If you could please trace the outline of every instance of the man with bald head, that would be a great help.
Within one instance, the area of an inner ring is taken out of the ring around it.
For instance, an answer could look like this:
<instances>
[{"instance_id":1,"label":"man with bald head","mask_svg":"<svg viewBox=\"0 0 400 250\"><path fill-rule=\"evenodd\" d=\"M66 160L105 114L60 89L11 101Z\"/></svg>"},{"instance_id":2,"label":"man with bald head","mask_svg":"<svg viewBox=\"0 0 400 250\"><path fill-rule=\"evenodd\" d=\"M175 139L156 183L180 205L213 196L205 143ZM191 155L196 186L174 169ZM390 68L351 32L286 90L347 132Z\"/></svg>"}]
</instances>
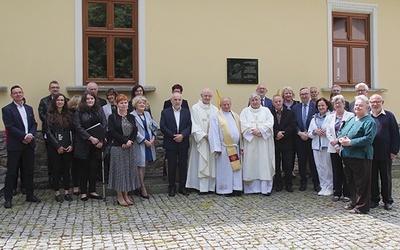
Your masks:
<instances>
[{"instance_id":1,"label":"man with bald head","mask_svg":"<svg viewBox=\"0 0 400 250\"><path fill-rule=\"evenodd\" d=\"M181 107L182 103L182 95L176 92L172 94L171 99L172 106L161 111L160 129L164 135L163 146L166 151L166 155L168 166L169 196L175 196L176 190L176 166L179 158L178 166L179 176L179 194L188 195L185 187L187 172L187 162L189 143L189 136L191 132L191 127L192 125L190 117L190 110Z\"/></svg>"},{"instance_id":2,"label":"man with bald head","mask_svg":"<svg viewBox=\"0 0 400 250\"><path fill-rule=\"evenodd\" d=\"M188 169L188 175L186 184L186 188L191 188L199 190L200 194L205 194L215 191L215 155L210 153L210 148L208 138L210 123L210 118L218 112L218 108L210 103L213 96L212 90L209 88L204 88L200 95L201 97L197 103L193 105L191 110L192 130L192 138L190 150Z\"/></svg>"},{"instance_id":3,"label":"man with bald head","mask_svg":"<svg viewBox=\"0 0 400 250\"><path fill-rule=\"evenodd\" d=\"M392 194L392 160L396 157L399 150L399 130L397 121L393 113L382 108L384 101L380 95L375 94L370 97L371 117L375 120L377 127L376 135L373 144L374 152L371 177L371 197L370 208L376 208L379 204L381 194L384 204L384 209L391 210L393 201ZM379 188L379 178L381 183Z\"/></svg>"},{"instance_id":4,"label":"man with bald head","mask_svg":"<svg viewBox=\"0 0 400 250\"><path fill-rule=\"evenodd\" d=\"M211 153L216 155L216 193L228 196L240 196L243 188L242 179L242 166L240 161L241 153L240 141L241 136L240 129L240 120L239 115L231 110L231 99L228 97L223 97L220 101L220 110L214 115L211 118L210 124L209 139Z\"/></svg>"}]
</instances>

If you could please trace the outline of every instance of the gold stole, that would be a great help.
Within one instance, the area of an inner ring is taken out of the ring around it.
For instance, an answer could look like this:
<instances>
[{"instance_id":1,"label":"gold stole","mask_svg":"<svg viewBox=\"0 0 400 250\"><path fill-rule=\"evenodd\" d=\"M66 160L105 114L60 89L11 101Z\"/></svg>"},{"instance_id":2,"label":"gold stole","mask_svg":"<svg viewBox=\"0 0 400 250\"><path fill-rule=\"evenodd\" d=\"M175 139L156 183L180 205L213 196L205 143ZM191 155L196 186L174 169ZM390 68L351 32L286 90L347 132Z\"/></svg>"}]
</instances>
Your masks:
<instances>
[{"instance_id":1,"label":"gold stole","mask_svg":"<svg viewBox=\"0 0 400 250\"><path fill-rule=\"evenodd\" d=\"M218 117L220 122L220 126L221 128L225 146L226 146L231 166L233 171L240 170L242 167L238 153L231 136L228 125L227 121L223 118L219 111L218 113ZM234 119L239 130L240 132L240 128L239 119L237 115L233 113L231 113Z\"/></svg>"}]
</instances>

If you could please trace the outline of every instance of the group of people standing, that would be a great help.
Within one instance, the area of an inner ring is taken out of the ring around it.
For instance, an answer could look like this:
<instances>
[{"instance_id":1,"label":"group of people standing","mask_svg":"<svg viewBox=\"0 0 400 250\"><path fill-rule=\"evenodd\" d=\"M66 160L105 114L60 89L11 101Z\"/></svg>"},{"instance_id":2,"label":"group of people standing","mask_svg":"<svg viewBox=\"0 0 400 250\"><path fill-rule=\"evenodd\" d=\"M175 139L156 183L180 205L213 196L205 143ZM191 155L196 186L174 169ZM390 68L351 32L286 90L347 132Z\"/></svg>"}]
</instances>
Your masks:
<instances>
[{"instance_id":1,"label":"group of people standing","mask_svg":"<svg viewBox=\"0 0 400 250\"><path fill-rule=\"evenodd\" d=\"M295 94L291 87L284 87L281 94L276 94L270 99L266 97L267 87L259 83L254 94L250 94L248 105L239 115L231 110L232 104L230 97L224 97L219 100L219 108L210 103L214 92L209 88L204 88L197 103L189 109L188 102L182 98L183 87L179 84L173 85L171 98L164 103L159 126L154 120L142 86L138 85L133 88L130 101L124 94L119 94L113 89L106 91L107 101L97 96L98 88L96 83L88 83L86 92L81 96L75 96L69 100L59 92L59 84L53 80L49 85L50 96L43 98L39 106L39 113L42 121L49 161L49 179L55 192L55 202L72 201L69 191L70 185L70 167L72 174L73 191L83 201L102 198L96 191L96 180L105 147L109 149L109 172L108 187L116 191L118 203L123 207L134 204L127 192L140 188L140 196L146 199L150 198L144 184L145 170L148 162L156 160L154 144L158 128L164 135L163 145L166 155L169 196L175 196L178 181L178 192L183 195L189 195L188 189L197 189L202 196L210 192L228 196L239 196L243 194L259 193L270 196L274 186L277 192L282 191L284 186L288 192L293 192L292 180L294 173L295 156L297 155L300 179L299 191L307 190L307 166L309 166L314 189L321 196L333 196L332 201L350 202L344 207L354 213L367 213L370 208L378 207L381 194L385 209L392 210L391 183L391 164L399 149L399 135L398 124L392 112L382 109L383 99L378 93L367 98L368 86L362 83L356 85L357 95L354 102L346 102L339 86L332 86L331 101L320 97L316 87L299 89L300 101L294 100ZM3 119L7 133L8 167L5 192L5 208L12 208L11 200L17 177L18 163L22 159L24 170L24 185L28 201L39 202L33 193L33 181L34 137L37 126L33 116L32 108L25 103L22 88L15 86L11 90L12 103L3 108ZM63 198L60 193L60 180L64 190Z\"/></svg>"},{"instance_id":2,"label":"group of people standing","mask_svg":"<svg viewBox=\"0 0 400 250\"><path fill-rule=\"evenodd\" d=\"M169 171L169 196L175 196L175 164L179 161L179 193L189 195L185 188L196 189L202 195L212 192L229 196L253 193L259 193L270 196L274 186L279 193L285 184L287 192L293 192L292 180L295 157L297 155L300 179L299 191L307 190L308 166L315 191L321 196L332 196L332 202L342 201L348 203L345 207L352 213L368 213L370 208L378 207L381 195L386 210L391 210L393 201L391 194L391 165L399 150L399 133L398 124L392 112L381 109L384 102L380 95L375 94L368 98L368 87L364 82L355 86L357 94L354 102L348 103L340 93L341 87L334 84L330 100L318 97L318 91L315 87L299 89L300 101L294 101L295 94L291 87L284 87L281 94L274 95L272 99L266 97L267 90L264 84L257 85L256 93L250 95L248 106L239 115L231 110L231 101L228 96L220 99L220 110L211 104L212 90L208 88L203 89L199 100L190 110L192 132L188 132L189 122L182 124L182 120L187 120L188 111L180 106L183 97L179 92L172 95L173 109L162 111L161 122L161 130L164 134L164 146L167 151ZM184 165L189 154L187 175ZM177 113L186 118L179 120ZM190 152L186 151L190 142Z\"/></svg>"},{"instance_id":3,"label":"group of people standing","mask_svg":"<svg viewBox=\"0 0 400 250\"><path fill-rule=\"evenodd\" d=\"M140 196L146 199L150 198L144 184L145 169L147 162L155 160L155 130L151 127L158 126L146 110L147 104L143 87L137 85L132 92L131 102L134 110L128 111L129 106L128 97L123 94L118 94L113 88L107 91L107 101L97 96L98 88L97 83L89 83L83 95L71 97L71 101L59 92L60 87L57 81L52 81L49 85L50 95L41 99L38 110L43 123L42 127L48 156L49 183L54 190L55 194L54 198L56 202L69 201L74 200L69 192L71 183L70 177L72 174L73 191L74 195L80 195L79 200L86 201L90 199L103 199L96 191L96 182L104 155L104 148L108 146L109 158L109 170L108 187L116 191L118 203L122 206L134 205L127 192L140 188ZM33 174L35 139L37 127L32 107L26 104L22 88L16 85L11 88L11 95L13 102L2 109L3 119L7 133L8 170L6 175L4 208L11 208L19 168L20 168L27 201L36 202L41 202L33 193ZM135 95L135 90L140 87L143 95ZM60 194L60 181L65 194Z\"/></svg>"}]
</instances>

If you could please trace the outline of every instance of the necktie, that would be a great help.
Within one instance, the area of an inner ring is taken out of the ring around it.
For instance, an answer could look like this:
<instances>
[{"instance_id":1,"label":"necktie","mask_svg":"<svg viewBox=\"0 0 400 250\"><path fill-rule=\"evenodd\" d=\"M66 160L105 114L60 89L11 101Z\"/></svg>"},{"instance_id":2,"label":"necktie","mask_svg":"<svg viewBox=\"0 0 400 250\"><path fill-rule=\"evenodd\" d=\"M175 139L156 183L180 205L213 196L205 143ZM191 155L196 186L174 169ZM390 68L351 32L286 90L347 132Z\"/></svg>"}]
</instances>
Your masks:
<instances>
[{"instance_id":1,"label":"necktie","mask_svg":"<svg viewBox=\"0 0 400 250\"><path fill-rule=\"evenodd\" d=\"M277 121L279 125L281 121L282 111L277 111L276 116L277 114Z\"/></svg>"},{"instance_id":2,"label":"necktie","mask_svg":"<svg viewBox=\"0 0 400 250\"><path fill-rule=\"evenodd\" d=\"M307 118L307 105L305 104L303 104L302 117L303 124L304 130L307 130L306 124Z\"/></svg>"},{"instance_id":3,"label":"necktie","mask_svg":"<svg viewBox=\"0 0 400 250\"><path fill-rule=\"evenodd\" d=\"M262 98L261 101L261 106L265 107L263 106L265 106L264 103L264 98Z\"/></svg>"}]
</instances>

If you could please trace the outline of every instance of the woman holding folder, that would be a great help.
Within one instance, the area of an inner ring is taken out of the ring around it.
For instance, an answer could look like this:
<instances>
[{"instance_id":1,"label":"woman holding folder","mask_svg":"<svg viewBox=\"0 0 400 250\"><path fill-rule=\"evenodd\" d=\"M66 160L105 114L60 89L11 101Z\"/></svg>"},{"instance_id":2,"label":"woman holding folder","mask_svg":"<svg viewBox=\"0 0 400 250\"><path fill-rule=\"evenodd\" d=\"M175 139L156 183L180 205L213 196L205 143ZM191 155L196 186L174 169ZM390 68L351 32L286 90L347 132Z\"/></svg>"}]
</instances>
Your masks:
<instances>
[{"instance_id":1,"label":"woman holding folder","mask_svg":"<svg viewBox=\"0 0 400 250\"><path fill-rule=\"evenodd\" d=\"M70 168L73 148L72 144L73 142L72 138L73 124L72 113L68 110L66 98L63 94L57 94L52 99L46 117L47 128L46 133L50 146L48 150L53 171L52 172L53 188L55 192L55 202L62 202L63 200L59 191L60 187L59 183L62 175L62 180L64 191L64 199L67 201L73 201L69 194L70 178Z\"/></svg>"},{"instance_id":2,"label":"woman holding folder","mask_svg":"<svg viewBox=\"0 0 400 250\"><path fill-rule=\"evenodd\" d=\"M81 200L87 202L88 198L97 199L103 199L100 195L96 193L96 165L94 162L101 160L101 149L102 149L105 136L106 121L103 110L101 109L99 100L95 94L91 92L85 92L82 97L78 110L74 113L75 139L75 144L74 157L78 159L78 165L80 172L80 178ZM89 182L89 190L87 188Z\"/></svg>"}]
</instances>

